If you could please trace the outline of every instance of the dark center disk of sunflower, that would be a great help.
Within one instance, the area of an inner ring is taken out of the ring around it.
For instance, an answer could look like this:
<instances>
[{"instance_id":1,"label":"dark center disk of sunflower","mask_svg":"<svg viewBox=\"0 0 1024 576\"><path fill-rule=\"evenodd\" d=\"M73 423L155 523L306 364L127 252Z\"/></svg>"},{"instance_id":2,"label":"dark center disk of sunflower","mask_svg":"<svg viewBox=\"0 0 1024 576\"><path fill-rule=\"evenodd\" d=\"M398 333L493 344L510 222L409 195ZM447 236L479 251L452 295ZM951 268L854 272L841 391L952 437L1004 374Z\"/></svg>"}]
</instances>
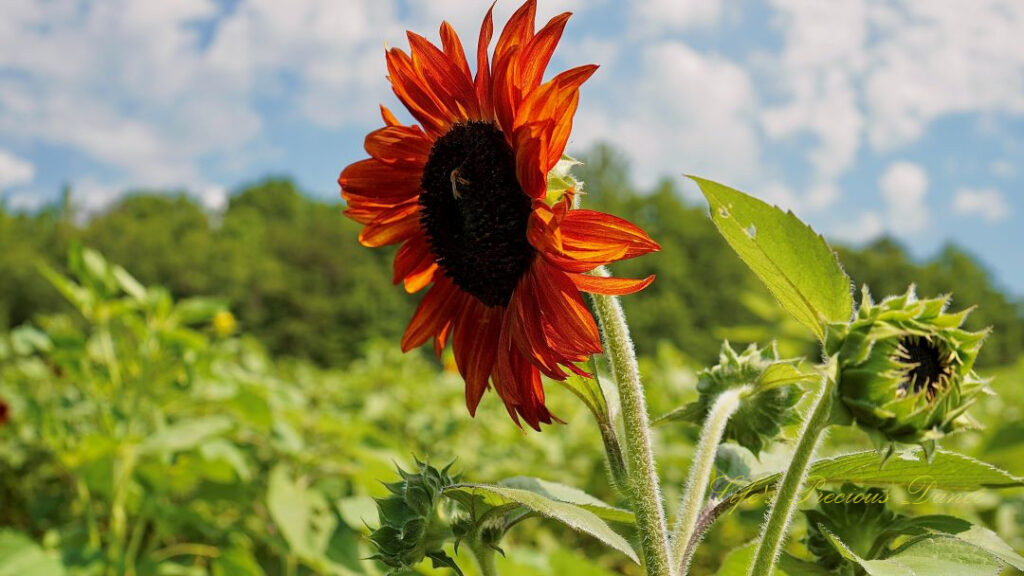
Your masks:
<instances>
[{"instance_id":1,"label":"dark center disk of sunflower","mask_svg":"<svg viewBox=\"0 0 1024 576\"><path fill-rule=\"evenodd\" d=\"M532 201L523 191L517 178L515 156L502 131L491 122L471 121L456 124L433 144L421 181L421 223L440 268L458 287L474 296L487 306L507 305L518 281L527 270L534 256L534 250L527 240L527 226Z\"/></svg>"},{"instance_id":2,"label":"dark center disk of sunflower","mask_svg":"<svg viewBox=\"0 0 1024 576\"><path fill-rule=\"evenodd\" d=\"M910 370L905 381L901 386L904 391L912 387L913 392L918 393L926 389L928 399L932 400L940 389L945 386L946 380L951 376L951 369L943 359L942 349L929 339L916 336L907 336L900 339L900 345L905 352L904 355L906 363L914 365Z\"/></svg>"}]
</instances>

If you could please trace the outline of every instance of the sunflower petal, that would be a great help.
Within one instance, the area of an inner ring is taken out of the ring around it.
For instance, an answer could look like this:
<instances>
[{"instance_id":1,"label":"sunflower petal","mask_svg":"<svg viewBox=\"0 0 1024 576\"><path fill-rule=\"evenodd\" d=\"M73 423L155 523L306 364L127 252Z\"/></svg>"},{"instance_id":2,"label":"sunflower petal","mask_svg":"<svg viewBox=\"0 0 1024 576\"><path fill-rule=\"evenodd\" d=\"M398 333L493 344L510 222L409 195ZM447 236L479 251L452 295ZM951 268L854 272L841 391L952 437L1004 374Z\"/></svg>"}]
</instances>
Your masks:
<instances>
[{"instance_id":1,"label":"sunflower petal","mask_svg":"<svg viewBox=\"0 0 1024 576\"><path fill-rule=\"evenodd\" d=\"M517 85L524 90L531 90L539 85L543 77L544 72L562 35L565 26L572 13L565 12L553 18L528 42L520 53L519 62L519 81Z\"/></svg>"},{"instance_id":2,"label":"sunflower petal","mask_svg":"<svg viewBox=\"0 0 1024 576\"><path fill-rule=\"evenodd\" d=\"M359 240L362 245L369 247L377 247L396 243L423 233L420 224L420 208L418 203L412 202L399 205L384 211L371 222L364 227L359 236Z\"/></svg>"},{"instance_id":3,"label":"sunflower petal","mask_svg":"<svg viewBox=\"0 0 1024 576\"><path fill-rule=\"evenodd\" d=\"M386 60L393 92L422 126L427 133L435 137L439 137L445 133L449 124L450 115L425 86L426 81L419 76L416 71L410 56L398 48L392 48L386 52Z\"/></svg>"},{"instance_id":4,"label":"sunflower petal","mask_svg":"<svg viewBox=\"0 0 1024 576\"><path fill-rule=\"evenodd\" d=\"M403 336L401 344L402 351L406 352L423 344L433 336L442 333L465 303L465 294L454 287L447 278L439 277L432 288L428 291L419 304Z\"/></svg>"},{"instance_id":5,"label":"sunflower petal","mask_svg":"<svg viewBox=\"0 0 1024 576\"><path fill-rule=\"evenodd\" d=\"M493 2L482 23L478 40L477 63L477 69L474 83L481 109L482 119L489 119L494 117L494 111L492 101L492 86L491 73L488 55L488 49L493 33Z\"/></svg>"},{"instance_id":6,"label":"sunflower petal","mask_svg":"<svg viewBox=\"0 0 1024 576\"><path fill-rule=\"evenodd\" d=\"M422 132L418 126L409 127L401 126L388 126L369 133L365 138L364 147L367 153L379 162L392 166L410 167L421 171L428 158L432 143Z\"/></svg>"},{"instance_id":7,"label":"sunflower petal","mask_svg":"<svg viewBox=\"0 0 1024 576\"><path fill-rule=\"evenodd\" d=\"M424 87L433 94L440 106L448 115L447 122L452 123L478 117L479 111L475 91L471 77L461 71L457 65L440 49L423 37L410 31L407 35L411 48L413 64L419 74L426 82Z\"/></svg>"},{"instance_id":8,"label":"sunflower petal","mask_svg":"<svg viewBox=\"0 0 1024 576\"><path fill-rule=\"evenodd\" d=\"M582 274L569 274L578 289L582 291L596 294L620 296L634 293L644 289L654 281L655 276L651 275L643 279L630 279L611 277L594 276Z\"/></svg>"},{"instance_id":9,"label":"sunflower petal","mask_svg":"<svg viewBox=\"0 0 1024 576\"><path fill-rule=\"evenodd\" d=\"M405 288L408 293L415 293L430 283L433 279L433 275L438 268L434 256L430 251L424 236L415 236L402 244L395 257L393 268L393 283L403 282Z\"/></svg>"},{"instance_id":10,"label":"sunflower petal","mask_svg":"<svg viewBox=\"0 0 1024 576\"><path fill-rule=\"evenodd\" d=\"M472 77L462 43L453 27L446 21L441 23L440 34L444 53L458 68L466 77L472 79Z\"/></svg>"},{"instance_id":11,"label":"sunflower petal","mask_svg":"<svg viewBox=\"0 0 1024 576\"><path fill-rule=\"evenodd\" d=\"M471 415L475 415L476 409L486 388L495 364L504 311L504 307L487 307L474 298L470 298L455 323L453 339L453 352L457 366L466 383L466 403Z\"/></svg>"}]
</instances>

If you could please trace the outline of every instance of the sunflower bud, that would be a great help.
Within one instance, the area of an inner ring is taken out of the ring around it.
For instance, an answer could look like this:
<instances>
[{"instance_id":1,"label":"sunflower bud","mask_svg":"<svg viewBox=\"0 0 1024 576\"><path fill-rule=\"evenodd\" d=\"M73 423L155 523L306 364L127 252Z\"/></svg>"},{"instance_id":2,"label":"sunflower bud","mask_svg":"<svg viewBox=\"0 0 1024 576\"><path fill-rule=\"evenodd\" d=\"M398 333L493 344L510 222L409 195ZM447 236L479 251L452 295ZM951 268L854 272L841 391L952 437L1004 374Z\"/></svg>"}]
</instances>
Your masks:
<instances>
[{"instance_id":1,"label":"sunflower bud","mask_svg":"<svg viewBox=\"0 0 1024 576\"><path fill-rule=\"evenodd\" d=\"M436 563L451 563L442 546L453 535L448 521L449 513L444 508L442 489L457 482L448 472L451 465L439 470L417 460L418 473L410 473L398 468L402 481L385 484L391 495L377 500L380 527L370 535L370 540L379 550L373 557L397 571L411 568L429 556Z\"/></svg>"},{"instance_id":2,"label":"sunflower bud","mask_svg":"<svg viewBox=\"0 0 1024 576\"><path fill-rule=\"evenodd\" d=\"M829 569L838 569L839 574L854 573L854 568L839 552L825 535L823 529L835 536L861 558L876 559L896 535L890 528L899 517L887 508L888 493L875 488L862 491L847 483L837 492L818 490L818 508L804 511L809 526L804 541L808 549L817 559L819 565Z\"/></svg>"},{"instance_id":3,"label":"sunflower bud","mask_svg":"<svg viewBox=\"0 0 1024 576\"><path fill-rule=\"evenodd\" d=\"M704 419L720 394L730 389L754 385L753 392L744 397L739 407L727 423L723 438L733 440L756 455L779 434L783 425L795 422L799 419L794 407L799 399L799 389L793 385L775 386L764 388L756 387L770 366L783 364L794 365L796 360L780 360L775 343L760 349L752 343L742 354L737 354L725 341L721 348L719 362L716 366L701 371L698 375L697 389L700 395L693 408L700 421Z\"/></svg>"},{"instance_id":4,"label":"sunflower bud","mask_svg":"<svg viewBox=\"0 0 1024 576\"><path fill-rule=\"evenodd\" d=\"M960 328L971 309L954 314L945 312L950 296L920 301L911 286L905 294L873 304L865 287L860 309L852 323L829 325L825 346L828 355L838 355L838 394L842 403L864 428L890 442L920 443L930 450L939 438L956 430L968 427L965 411L979 393L986 390L985 383L973 371L974 363L987 331L969 332Z\"/></svg>"}]
</instances>

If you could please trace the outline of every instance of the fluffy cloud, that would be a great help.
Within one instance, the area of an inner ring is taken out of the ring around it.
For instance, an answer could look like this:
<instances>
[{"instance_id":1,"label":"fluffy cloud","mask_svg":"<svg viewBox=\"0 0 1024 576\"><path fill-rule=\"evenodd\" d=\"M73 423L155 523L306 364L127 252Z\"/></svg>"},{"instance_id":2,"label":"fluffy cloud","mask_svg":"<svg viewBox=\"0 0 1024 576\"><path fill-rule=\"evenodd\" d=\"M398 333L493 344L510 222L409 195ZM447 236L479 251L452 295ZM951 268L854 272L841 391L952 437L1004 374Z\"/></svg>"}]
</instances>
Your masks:
<instances>
[{"instance_id":1,"label":"fluffy cloud","mask_svg":"<svg viewBox=\"0 0 1024 576\"><path fill-rule=\"evenodd\" d=\"M955 1L916 2L907 0L896 6L876 6L872 21L879 39L873 50L873 65L871 73L866 79L865 96L871 119L868 128L872 145L883 151L918 139L930 123L943 115L978 111L1018 114L1024 113L1024 53L1020 47L1021 31L1024 27L1024 3L1013 0L978 0L966 5Z\"/></svg>"},{"instance_id":2,"label":"fluffy cloud","mask_svg":"<svg viewBox=\"0 0 1024 576\"><path fill-rule=\"evenodd\" d=\"M32 163L28 161L13 155L3 150L0 150L0 190L10 187L26 184L32 181L35 175L35 167Z\"/></svg>"},{"instance_id":3,"label":"fluffy cloud","mask_svg":"<svg viewBox=\"0 0 1024 576\"><path fill-rule=\"evenodd\" d=\"M1011 210L1009 204L1004 196L999 190L992 188L973 189L969 188L961 188L956 191L953 201L953 208L955 212L970 216L978 216L990 222L994 222L1006 219L1010 214Z\"/></svg>"},{"instance_id":4,"label":"fluffy cloud","mask_svg":"<svg viewBox=\"0 0 1024 576\"><path fill-rule=\"evenodd\" d=\"M12 72L0 77L0 132L9 136L71 147L99 162L120 171L132 181L153 186L188 185L199 178L198 161L211 156L234 153L260 131L261 119L248 105L243 88L226 82L217 69L206 64L195 23L216 17L216 4L203 0L190 0L171 3L144 3L120 1L80 5L72 2L22 3L7 8L0 29L0 67Z\"/></svg>"},{"instance_id":5,"label":"fluffy cloud","mask_svg":"<svg viewBox=\"0 0 1024 576\"><path fill-rule=\"evenodd\" d=\"M890 164L880 178L878 183L880 191L888 209L887 221L890 231L898 235L909 235L925 230L929 220L929 213L925 200L929 184L928 175L920 165L904 161L898 161Z\"/></svg>"},{"instance_id":6,"label":"fluffy cloud","mask_svg":"<svg viewBox=\"0 0 1024 576\"><path fill-rule=\"evenodd\" d=\"M633 15L634 23L638 33L648 35L652 32L667 30L679 31L713 24L719 20L723 12L723 0L703 0L695 2L682 2L675 0L647 0L636 4L636 10Z\"/></svg>"},{"instance_id":7,"label":"fluffy cloud","mask_svg":"<svg viewBox=\"0 0 1024 576\"><path fill-rule=\"evenodd\" d=\"M856 219L849 221L842 222L835 226L830 236L842 241L854 244L860 244L878 237L885 231L885 226L883 217L877 212L869 211L860 214Z\"/></svg>"},{"instance_id":8,"label":"fluffy cloud","mask_svg":"<svg viewBox=\"0 0 1024 576\"><path fill-rule=\"evenodd\" d=\"M783 43L780 53L759 52L753 62L771 103L760 111L760 121L768 140L781 140L810 135L817 141L807 150L807 160L813 169L806 204L826 206L839 199L834 193L836 181L854 167L859 151L867 143L877 152L888 152L917 141L934 120L957 113L1024 114L1024 55L1019 40L1024 24L1024 3L1008 0L979 0L966 9L961 2L898 0L886 3L846 0L822 3L814 0L770 0Z\"/></svg>"},{"instance_id":9,"label":"fluffy cloud","mask_svg":"<svg viewBox=\"0 0 1024 576\"><path fill-rule=\"evenodd\" d=\"M666 41L643 46L639 64L631 62L602 71L594 86L584 86L587 105L582 107L577 117L575 137L577 142L611 141L631 154L637 180L646 187L665 174L697 173L723 178L727 175L731 181L748 186L757 184L762 171L759 142L753 119L756 108L756 98L751 79L745 70L728 59L713 55L702 55L681 42Z\"/></svg>"}]
</instances>

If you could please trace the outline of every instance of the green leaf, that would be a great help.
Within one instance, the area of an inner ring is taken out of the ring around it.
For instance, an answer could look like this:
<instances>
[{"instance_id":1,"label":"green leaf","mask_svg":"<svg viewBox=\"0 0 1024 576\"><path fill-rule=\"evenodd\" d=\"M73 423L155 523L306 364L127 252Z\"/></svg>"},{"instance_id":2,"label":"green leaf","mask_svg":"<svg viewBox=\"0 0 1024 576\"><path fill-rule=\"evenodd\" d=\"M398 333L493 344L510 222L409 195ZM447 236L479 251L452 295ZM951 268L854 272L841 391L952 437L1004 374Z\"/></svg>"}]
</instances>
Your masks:
<instances>
[{"instance_id":1,"label":"green leaf","mask_svg":"<svg viewBox=\"0 0 1024 576\"><path fill-rule=\"evenodd\" d=\"M614 507L587 493L576 488L531 477L519 476L500 481L499 485L506 487L526 490L551 499L585 508L604 520L627 524L635 524L635 515L630 511Z\"/></svg>"},{"instance_id":2,"label":"green leaf","mask_svg":"<svg viewBox=\"0 0 1024 576\"><path fill-rule=\"evenodd\" d=\"M710 204L712 219L722 235L745 263L765 284L785 309L823 341L825 323L848 321L854 311L850 279L843 271L835 254L822 237L795 216L731 188L694 176L690 176L699 186Z\"/></svg>"},{"instance_id":3,"label":"green leaf","mask_svg":"<svg viewBox=\"0 0 1024 576\"><path fill-rule=\"evenodd\" d=\"M1006 488L1024 486L1024 480L998 468L964 455L938 449L931 464L924 460L920 447L896 454L886 461L884 454L876 451L867 451L852 453L816 461L812 466L808 476L808 485L848 482L867 487L909 486L919 490L973 491L988 488ZM782 474L774 474L751 483L740 491L752 495L763 492L775 485Z\"/></svg>"},{"instance_id":4,"label":"green leaf","mask_svg":"<svg viewBox=\"0 0 1024 576\"><path fill-rule=\"evenodd\" d=\"M480 497L486 504L496 507L515 504L544 516L558 521L573 529L590 535L621 552L639 565L639 559L630 545L623 537L613 530L598 516L586 508L572 503L564 502L524 489L482 484L456 484L445 489L445 494L460 493L472 497Z\"/></svg>"},{"instance_id":5,"label":"green leaf","mask_svg":"<svg viewBox=\"0 0 1024 576\"><path fill-rule=\"evenodd\" d=\"M869 576L948 576L954 574L958 576L996 576L1002 567L1001 563L991 554L969 543L952 537L940 536L930 536L910 541L886 559L866 560L853 553L838 537L823 528L823 533L843 557L861 566Z\"/></svg>"},{"instance_id":6,"label":"green leaf","mask_svg":"<svg viewBox=\"0 0 1024 576\"><path fill-rule=\"evenodd\" d=\"M277 525L292 551L300 558L315 565L325 562L325 554L338 520L323 495L291 477L285 465L277 465L271 470L267 495L267 506L271 517Z\"/></svg>"},{"instance_id":7,"label":"green leaf","mask_svg":"<svg viewBox=\"0 0 1024 576\"><path fill-rule=\"evenodd\" d=\"M190 325L203 324L211 321L216 314L221 311L227 310L227 306L225 302L220 299L201 297L194 297L179 301L175 307L174 314L181 325Z\"/></svg>"},{"instance_id":8,"label":"green leaf","mask_svg":"<svg viewBox=\"0 0 1024 576\"><path fill-rule=\"evenodd\" d=\"M940 533L952 536L959 540L973 545L993 555L1014 568L1024 571L1024 558L994 532L988 529L965 520L951 516L943 515L928 515L924 516L903 518L895 525L890 528L902 534L927 533Z\"/></svg>"},{"instance_id":9,"label":"green leaf","mask_svg":"<svg viewBox=\"0 0 1024 576\"><path fill-rule=\"evenodd\" d=\"M179 421L169 426L146 439L139 447L140 453L163 452L173 453L194 449L208 440L219 436L234 427L230 417L217 415Z\"/></svg>"},{"instance_id":10,"label":"green leaf","mask_svg":"<svg viewBox=\"0 0 1024 576\"><path fill-rule=\"evenodd\" d=\"M19 532L3 529L0 533L0 576L61 576L65 574L64 566L58 557L47 552L29 537Z\"/></svg>"},{"instance_id":11,"label":"green leaf","mask_svg":"<svg viewBox=\"0 0 1024 576\"><path fill-rule=\"evenodd\" d=\"M777 362L767 367L761 374L758 380L755 384L756 391L761 391L768 390L779 387L817 380L819 376L813 372L803 370L796 365L790 362Z\"/></svg>"},{"instance_id":12,"label":"green leaf","mask_svg":"<svg viewBox=\"0 0 1024 576\"><path fill-rule=\"evenodd\" d=\"M221 551L219 555L213 559L211 567L213 576L264 576L265 573L253 554L253 552L247 549L238 547L232 547Z\"/></svg>"}]
</instances>

